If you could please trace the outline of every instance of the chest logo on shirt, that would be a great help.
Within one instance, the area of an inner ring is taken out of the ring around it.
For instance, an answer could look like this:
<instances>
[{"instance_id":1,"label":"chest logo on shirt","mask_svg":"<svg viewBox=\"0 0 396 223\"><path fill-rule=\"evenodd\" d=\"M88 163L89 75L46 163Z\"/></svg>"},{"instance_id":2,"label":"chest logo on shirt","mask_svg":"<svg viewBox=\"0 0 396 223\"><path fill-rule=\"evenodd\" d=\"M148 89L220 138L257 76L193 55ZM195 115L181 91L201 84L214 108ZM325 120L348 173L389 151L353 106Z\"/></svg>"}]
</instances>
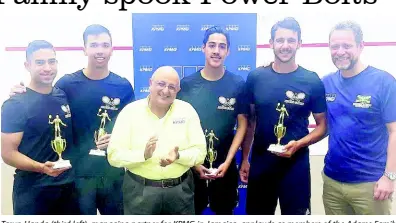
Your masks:
<instances>
[{"instance_id":1,"label":"chest logo on shirt","mask_svg":"<svg viewBox=\"0 0 396 223\"><path fill-rule=\"evenodd\" d=\"M371 96L359 95L357 95L357 97L354 103L353 104L354 107L361 108L370 108L372 106L371 101Z\"/></svg>"},{"instance_id":2,"label":"chest logo on shirt","mask_svg":"<svg viewBox=\"0 0 396 223\"><path fill-rule=\"evenodd\" d=\"M287 92L286 90L286 95L288 99L283 102L291 104L299 105L303 106L304 104L303 100L304 100L306 96L305 93L301 92L302 93L296 93L292 91L288 90Z\"/></svg>"},{"instance_id":3,"label":"chest logo on shirt","mask_svg":"<svg viewBox=\"0 0 396 223\"><path fill-rule=\"evenodd\" d=\"M71 116L70 108L69 105L62 105L61 108L65 113L65 118L70 118Z\"/></svg>"},{"instance_id":4,"label":"chest logo on shirt","mask_svg":"<svg viewBox=\"0 0 396 223\"><path fill-rule=\"evenodd\" d=\"M102 98L102 102L106 105L102 105L101 107L102 109L113 110L117 111L120 108L116 108L118 107L116 106L120 104L120 98L111 98L107 96L103 96Z\"/></svg>"},{"instance_id":5,"label":"chest logo on shirt","mask_svg":"<svg viewBox=\"0 0 396 223\"><path fill-rule=\"evenodd\" d=\"M236 102L236 99L234 98L226 98L222 96L220 96L219 99L220 104L222 104L217 107L220 110L228 110L232 111L234 110L234 106Z\"/></svg>"},{"instance_id":6,"label":"chest logo on shirt","mask_svg":"<svg viewBox=\"0 0 396 223\"><path fill-rule=\"evenodd\" d=\"M336 98L336 94L328 93L326 95L326 101L329 102L334 102Z\"/></svg>"},{"instance_id":7,"label":"chest logo on shirt","mask_svg":"<svg viewBox=\"0 0 396 223\"><path fill-rule=\"evenodd\" d=\"M184 124L185 122L185 118L176 118L173 120L173 124Z\"/></svg>"}]
</instances>

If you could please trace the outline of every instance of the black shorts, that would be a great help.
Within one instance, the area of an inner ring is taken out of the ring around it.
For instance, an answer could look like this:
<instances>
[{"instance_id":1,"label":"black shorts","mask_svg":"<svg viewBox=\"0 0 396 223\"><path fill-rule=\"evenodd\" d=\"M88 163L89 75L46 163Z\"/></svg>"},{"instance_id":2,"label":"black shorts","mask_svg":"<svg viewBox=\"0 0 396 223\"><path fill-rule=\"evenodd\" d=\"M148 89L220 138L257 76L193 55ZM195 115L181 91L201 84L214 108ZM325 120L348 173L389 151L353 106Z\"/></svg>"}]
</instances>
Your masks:
<instances>
[{"instance_id":1,"label":"black shorts","mask_svg":"<svg viewBox=\"0 0 396 223\"><path fill-rule=\"evenodd\" d=\"M78 207L77 193L76 192L74 183L63 184L63 185L35 187L27 184L16 179L13 186L13 209L14 215L76 215L80 214Z\"/></svg>"},{"instance_id":2,"label":"black shorts","mask_svg":"<svg viewBox=\"0 0 396 223\"><path fill-rule=\"evenodd\" d=\"M233 162L230 166L226 173L224 177L209 181L209 186L208 188L206 180L200 179L199 175L194 171L195 193L195 211L197 215L200 215L208 205L213 212L218 213L229 213L233 211L237 204L239 199L238 194L238 184L239 174L235 162Z\"/></svg>"},{"instance_id":3,"label":"black shorts","mask_svg":"<svg viewBox=\"0 0 396 223\"><path fill-rule=\"evenodd\" d=\"M311 212L310 198L311 200L311 181L310 174L309 151L302 150L297 153L291 158L282 158L268 152L261 154L259 158L253 156L252 158L248 182L246 206L246 213L250 215L273 215L276 209L278 200L279 199L280 206L282 215L309 215Z\"/></svg>"}]
</instances>

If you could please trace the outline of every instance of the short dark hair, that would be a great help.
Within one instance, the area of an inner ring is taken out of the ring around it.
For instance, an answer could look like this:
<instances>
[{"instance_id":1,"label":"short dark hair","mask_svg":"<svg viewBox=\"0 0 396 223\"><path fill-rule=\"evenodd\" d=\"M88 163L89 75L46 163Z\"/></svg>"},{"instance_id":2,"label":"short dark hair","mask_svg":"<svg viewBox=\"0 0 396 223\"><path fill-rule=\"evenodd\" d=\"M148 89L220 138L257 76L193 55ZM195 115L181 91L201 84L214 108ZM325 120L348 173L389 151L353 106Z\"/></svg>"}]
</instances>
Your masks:
<instances>
[{"instance_id":1,"label":"short dark hair","mask_svg":"<svg viewBox=\"0 0 396 223\"><path fill-rule=\"evenodd\" d=\"M271 31L271 39L274 40L276 31L280 28L282 28L294 31L295 32L297 32L298 37L298 41L302 40L301 39L301 29L299 24L294 17L288 17L281 20L279 21L272 26Z\"/></svg>"},{"instance_id":2,"label":"short dark hair","mask_svg":"<svg viewBox=\"0 0 396 223\"><path fill-rule=\"evenodd\" d=\"M229 33L228 33L221 28L222 27L216 26L215 26L208 28L205 32L203 42L203 43L205 46L208 40L210 35L218 33L218 34L222 34L226 37L227 43L227 48L231 47L230 46L230 38Z\"/></svg>"},{"instance_id":3,"label":"short dark hair","mask_svg":"<svg viewBox=\"0 0 396 223\"><path fill-rule=\"evenodd\" d=\"M353 21L347 20L349 21L343 21L338 23L334 26L330 32L329 36L329 40L332 34L335 30L351 30L353 33L355 37L355 40L358 45L362 43L363 41L363 32L360 25L357 23Z\"/></svg>"},{"instance_id":4,"label":"short dark hair","mask_svg":"<svg viewBox=\"0 0 396 223\"><path fill-rule=\"evenodd\" d=\"M84 46L86 45L87 39L89 35L98 35L104 33L108 34L110 37L111 43L112 41L112 37L110 31L105 27L101 25L97 24L92 24L87 27L84 32L83 35Z\"/></svg>"},{"instance_id":5,"label":"short dark hair","mask_svg":"<svg viewBox=\"0 0 396 223\"><path fill-rule=\"evenodd\" d=\"M35 40L31 42L30 42L27 47L26 50L26 59L28 62L31 58L33 53L41 49L51 49L55 52L53 45L47 41L43 40Z\"/></svg>"}]
</instances>

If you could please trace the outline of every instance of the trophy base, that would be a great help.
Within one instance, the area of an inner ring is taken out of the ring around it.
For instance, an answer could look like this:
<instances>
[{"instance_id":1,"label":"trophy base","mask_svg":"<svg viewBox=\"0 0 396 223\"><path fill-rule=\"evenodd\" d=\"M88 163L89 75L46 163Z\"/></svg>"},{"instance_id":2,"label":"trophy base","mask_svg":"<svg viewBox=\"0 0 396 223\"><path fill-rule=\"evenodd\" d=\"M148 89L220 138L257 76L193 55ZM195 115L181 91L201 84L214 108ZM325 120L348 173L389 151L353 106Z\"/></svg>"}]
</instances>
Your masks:
<instances>
[{"instance_id":1,"label":"trophy base","mask_svg":"<svg viewBox=\"0 0 396 223\"><path fill-rule=\"evenodd\" d=\"M106 152L104 150L96 149L91 149L89 155L102 156L106 156Z\"/></svg>"},{"instance_id":2,"label":"trophy base","mask_svg":"<svg viewBox=\"0 0 396 223\"><path fill-rule=\"evenodd\" d=\"M216 176L217 174L218 169L216 168L210 168L209 171L211 173L205 173L206 176Z\"/></svg>"},{"instance_id":3,"label":"trophy base","mask_svg":"<svg viewBox=\"0 0 396 223\"><path fill-rule=\"evenodd\" d=\"M68 168L72 167L69 160L58 160L58 162L57 160L52 168L55 169Z\"/></svg>"},{"instance_id":4,"label":"trophy base","mask_svg":"<svg viewBox=\"0 0 396 223\"><path fill-rule=\"evenodd\" d=\"M286 146L281 145L273 144L272 143L268 149L268 151L280 153L284 153L286 150L283 148Z\"/></svg>"}]
</instances>

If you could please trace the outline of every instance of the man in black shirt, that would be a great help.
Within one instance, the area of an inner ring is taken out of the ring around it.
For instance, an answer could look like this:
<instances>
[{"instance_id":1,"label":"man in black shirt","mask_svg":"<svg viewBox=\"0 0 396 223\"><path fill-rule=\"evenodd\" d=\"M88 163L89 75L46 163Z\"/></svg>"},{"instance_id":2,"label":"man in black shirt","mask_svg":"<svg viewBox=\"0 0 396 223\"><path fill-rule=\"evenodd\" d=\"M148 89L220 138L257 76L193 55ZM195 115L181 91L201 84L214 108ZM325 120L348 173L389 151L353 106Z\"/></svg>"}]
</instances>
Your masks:
<instances>
[{"instance_id":1,"label":"man in black shirt","mask_svg":"<svg viewBox=\"0 0 396 223\"><path fill-rule=\"evenodd\" d=\"M30 72L31 80L24 94L19 94L5 101L2 107L2 140L2 149L1 154L5 163L16 168L13 190L13 210L15 215L52 215L79 214L74 181L74 163L72 155L74 151L72 129L72 120L68 100L64 91L52 86L53 81L57 74L57 62L55 52L52 45L46 41L41 40L31 42L27 48L25 67ZM59 149L63 163L55 163L60 158L54 148Z\"/></svg>"},{"instance_id":2,"label":"man in black shirt","mask_svg":"<svg viewBox=\"0 0 396 223\"><path fill-rule=\"evenodd\" d=\"M212 27L207 30L204 37L202 48L206 58L205 67L201 70L181 80L181 90L178 95L179 99L189 102L196 110L200 118L203 130L207 138L208 146L208 153L213 149L215 158L212 168L218 170L211 174L210 169L209 154L204 164L194 168L195 176L195 206L196 214L201 214L209 203L212 210L217 214L232 214L238 200L238 173L235 160L235 155L242 141L246 131L248 107L243 100L244 81L243 78L224 69L224 60L229 55L230 39L229 34L224 32L220 27ZM234 128L238 121L237 131L234 135Z\"/></svg>"},{"instance_id":3,"label":"man in black shirt","mask_svg":"<svg viewBox=\"0 0 396 223\"><path fill-rule=\"evenodd\" d=\"M249 74L246 83L246 96L251 108L248 130L243 145L243 159L240 173L242 181L248 183L246 207L247 214L254 214L267 215L274 214L279 197L282 214L290 215L297 214L311 214L310 197L310 175L309 152L308 146L322 139L326 131L326 106L324 86L317 74L300 66L295 63L295 55L301 44L301 30L298 22L290 17L278 22L271 28L270 46L274 50L275 60L270 66L257 68ZM317 126L310 134L308 129L309 117L312 112ZM284 146L284 151L270 152L268 148L275 148L277 143L280 138L279 144ZM248 157L254 134L254 141L252 149L251 168L248 161Z\"/></svg>"}]
</instances>

